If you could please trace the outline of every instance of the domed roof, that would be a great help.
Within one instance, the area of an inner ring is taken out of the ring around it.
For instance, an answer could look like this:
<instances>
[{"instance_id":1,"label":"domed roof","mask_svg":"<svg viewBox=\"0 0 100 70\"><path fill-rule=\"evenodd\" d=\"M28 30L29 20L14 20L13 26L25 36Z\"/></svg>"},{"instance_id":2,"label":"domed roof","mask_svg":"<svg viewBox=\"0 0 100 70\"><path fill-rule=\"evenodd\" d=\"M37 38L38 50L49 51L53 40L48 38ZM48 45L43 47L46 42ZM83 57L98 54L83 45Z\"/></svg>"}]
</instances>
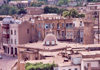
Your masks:
<instances>
[{"instance_id":1,"label":"domed roof","mask_svg":"<svg viewBox=\"0 0 100 70\"><path fill-rule=\"evenodd\" d=\"M51 33L47 34L44 40L43 44L47 46L50 46L57 45L57 40L55 35Z\"/></svg>"},{"instance_id":2,"label":"domed roof","mask_svg":"<svg viewBox=\"0 0 100 70\"><path fill-rule=\"evenodd\" d=\"M14 19L10 16L8 16L3 19L3 24L10 24L14 23Z\"/></svg>"}]
</instances>

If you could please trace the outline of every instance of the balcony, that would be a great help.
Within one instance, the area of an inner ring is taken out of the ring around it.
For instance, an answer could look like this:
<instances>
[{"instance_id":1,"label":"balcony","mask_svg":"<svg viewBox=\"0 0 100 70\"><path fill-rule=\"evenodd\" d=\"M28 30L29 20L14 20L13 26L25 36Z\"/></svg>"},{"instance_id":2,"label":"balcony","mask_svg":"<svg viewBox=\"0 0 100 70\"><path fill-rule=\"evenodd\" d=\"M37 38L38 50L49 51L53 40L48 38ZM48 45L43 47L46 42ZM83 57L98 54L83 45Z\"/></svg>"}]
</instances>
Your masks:
<instances>
[{"instance_id":1,"label":"balcony","mask_svg":"<svg viewBox=\"0 0 100 70\"><path fill-rule=\"evenodd\" d=\"M9 25L7 24L5 25L3 25L3 29L9 29Z\"/></svg>"},{"instance_id":2,"label":"balcony","mask_svg":"<svg viewBox=\"0 0 100 70\"><path fill-rule=\"evenodd\" d=\"M3 38L9 38L9 34L3 34Z\"/></svg>"}]
</instances>

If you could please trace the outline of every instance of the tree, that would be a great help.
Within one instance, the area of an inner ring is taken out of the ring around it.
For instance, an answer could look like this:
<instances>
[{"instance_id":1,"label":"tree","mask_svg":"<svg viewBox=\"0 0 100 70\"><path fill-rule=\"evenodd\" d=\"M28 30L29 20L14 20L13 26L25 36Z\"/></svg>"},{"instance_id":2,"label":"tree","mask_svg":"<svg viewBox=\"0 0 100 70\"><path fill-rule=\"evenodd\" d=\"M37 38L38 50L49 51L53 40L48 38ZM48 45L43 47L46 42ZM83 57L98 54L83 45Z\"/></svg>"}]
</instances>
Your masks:
<instances>
[{"instance_id":1,"label":"tree","mask_svg":"<svg viewBox=\"0 0 100 70\"><path fill-rule=\"evenodd\" d=\"M36 7L40 7L45 4L42 2L33 2L32 1L31 6Z\"/></svg>"},{"instance_id":2,"label":"tree","mask_svg":"<svg viewBox=\"0 0 100 70\"><path fill-rule=\"evenodd\" d=\"M18 12L18 14L26 14L27 13L26 10L27 9L21 8L20 9Z\"/></svg>"},{"instance_id":3,"label":"tree","mask_svg":"<svg viewBox=\"0 0 100 70\"><path fill-rule=\"evenodd\" d=\"M0 15L8 15L21 14L26 14L26 12L27 14L26 9L22 8L17 8L19 7L12 6L5 4L1 6L0 9Z\"/></svg>"},{"instance_id":4,"label":"tree","mask_svg":"<svg viewBox=\"0 0 100 70\"><path fill-rule=\"evenodd\" d=\"M63 11L62 15L65 17L69 16L69 11Z\"/></svg>"},{"instance_id":5,"label":"tree","mask_svg":"<svg viewBox=\"0 0 100 70\"><path fill-rule=\"evenodd\" d=\"M76 11L78 10L72 9L68 11L63 11L62 15L65 17L69 16L70 19L70 17L75 18L84 18L85 16L85 14L80 14Z\"/></svg>"},{"instance_id":6,"label":"tree","mask_svg":"<svg viewBox=\"0 0 100 70\"><path fill-rule=\"evenodd\" d=\"M72 8L69 12L69 16L74 17L72 18L78 17L78 13L77 10L73 9Z\"/></svg>"},{"instance_id":7,"label":"tree","mask_svg":"<svg viewBox=\"0 0 100 70\"><path fill-rule=\"evenodd\" d=\"M26 63L25 68L27 70L53 70L54 67L57 66L56 64L52 63L53 64L49 64L37 63L33 64L29 63Z\"/></svg>"},{"instance_id":8,"label":"tree","mask_svg":"<svg viewBox=\"0 0 100 70\"><path fill-rule=\"evenodd\" d=\"M18 13L19 9L17 7L6 5L8 4L5 4L1 6L0 9L0 15L13 15Z\"/></svg>"},{"instance_id":9,"label":"tree","mask_svg":"<svg viewBox=\"0 0 100 70\"><path fill-rule=\"evenodd\" d=\"M44 13L59 13L61 11L56 7L50 7L46 6L44 9Z\"/></svg>"},{"instance_id":10,"label":"tree","mask_svg":"<svg viewBox=\"0 0 100 70\"><path fill-rule=\"evenodd\" d=\"M85 14L79 14L78 17L80 18L84 18L85 16Z\"/></svg>"},{"instance_id":11,"label":"tree","mask_svg":"<svg viewBox=\"0 0 100 70\"><path fill-rule=\"evenodd\" d=\"M59 0L58 3L59 6L63 5L67 5L70 0Z\"/></svg>"},{"instance_id":12,"label":"tree","mask_svg":"<svg viewBox=\"0 0 100 70\"><path fill-rule=\"evenodd\" d=\"M19 10L17 7L11 7L10 11L9 9L9 14L12 15L17 14Z\"/></svg>"}]
</instances>

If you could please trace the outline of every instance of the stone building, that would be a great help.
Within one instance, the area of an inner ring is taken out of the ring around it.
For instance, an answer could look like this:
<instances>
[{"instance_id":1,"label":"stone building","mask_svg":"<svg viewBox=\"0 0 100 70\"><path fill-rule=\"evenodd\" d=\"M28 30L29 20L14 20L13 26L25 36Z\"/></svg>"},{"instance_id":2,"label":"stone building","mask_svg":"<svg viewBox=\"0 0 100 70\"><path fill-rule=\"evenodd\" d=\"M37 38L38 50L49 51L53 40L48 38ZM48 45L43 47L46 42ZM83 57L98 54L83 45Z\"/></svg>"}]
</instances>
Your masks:
<instances>
[{"instance_id":1,"label":"stone building","mask_svg":"<svg viewBox=\"0 0 100 70\"><path fill-rule=\"evenodd\" d=\"M39 7L27 7L26 10L27 10L27 14L30 15L39 15L44 13L44 12L43 8Z\"/></svg>"},{"instance_id":2,"label":"stone building","mask_svg":"<svg viewBox=\"0 0 100 70\"><path fill-rule=\"evenodd\" d=\"M87 8L87 12L90 12L91 13L91 17L95 18L94 19L94 37L95 35L94 39L95 44L96 43L100 43L99 41L100 39L99 40L100 36L99 38L100 34L100 2L97 2L93 3L88 3Z\"/></svg>"},{"instance_id":3,"label":"stone building","mask_svg":"<svg viewBox=\"0 0 100 70\"><path fill-rule=\"evenodd\" d=\"M36 16L32 19L34 19L34 25L36 29L37 33L36 33L38 37L38 40L43 40L45 38L46 34L48 34L49 31L52 30L52 32L56 37L58 40L63 41L79 42L81 42L83 41L83 32L84 28L83 30L84 25L83 21L80 19L70 19L72 18L68 19L70 18L66 19L68 18L64 18L60 16L59 16L56 14L42 14L44 15Z\"/></svg>"},{"instance_id":4,"label":"stone building","mask_svg":"<svg viewBox=\"0 0 100 70\"><path fill-rule=\"evenodd\" d=\"M32 43L30 44L19 45L18 48L18 69L20 70L24 69L22 70L25 70L25 64L28 63L37 63L41 62L45 64L48 63L54 63L58 65L57 67L54 67L54 70L70 70L68 69L73 70L73 69L76 70L99 70L100 68L100 51L99 53L100 45L98 44L84 45L80 44L76 44L72 43L73 44L64 42L63 43L58 41L57 40L55 35L51 33L50 33L48 34L47 34L43 42Z\"/></svg>"},{"instance_id":5,"label":"stone building","mask_svg":"<svg viewBox=\"0 0 100 70\"><path fill-rule=\"evenodd\" d=\"M33 37L33 35L32 31L33 33L32 28L33 28L31 24L27 21L22 22L19 20L13 19L12 17L8 16L7 17L3 19L2 26L3 38L2 36L3 41L2 39L4 52L6 54L13 55L17 55L17 45L22 44L29 43L27 42L32 42L33 40L32 35Z\"/></svg>"},{"instance_id":6,"label":"stone building","mask_svg":"<svg viewBox=\"0 0 100 70\"><path fill-rule=\"evenodd\" d=\"M28 6L28 1L11 1L10 0L9 5L18 7L19 8L24 7L28 7L29 5Z\"/></svg>"},{"instance_id":7,"label":"stone building","mask_svg":"<svg viewBox=\"0 0 100 70\"><path fill-rule=\"evenodd\" d=\"M59 0L47 0L47 3L50 5L57 5L57 4Z\"/></svg>"},{"instance_id":8,"label":"stone building","mask_svg":"<svg viewBox=\"0 0 100 70\"><path fill-rule=\"evenodd\" d=\"M91 20L87 20L87 18L85 22L84 20L84 26L85 24L84 29L84 44L93 44L94 42L94 29L93 28L94 24Z\"/></svg>"}]
</instances>

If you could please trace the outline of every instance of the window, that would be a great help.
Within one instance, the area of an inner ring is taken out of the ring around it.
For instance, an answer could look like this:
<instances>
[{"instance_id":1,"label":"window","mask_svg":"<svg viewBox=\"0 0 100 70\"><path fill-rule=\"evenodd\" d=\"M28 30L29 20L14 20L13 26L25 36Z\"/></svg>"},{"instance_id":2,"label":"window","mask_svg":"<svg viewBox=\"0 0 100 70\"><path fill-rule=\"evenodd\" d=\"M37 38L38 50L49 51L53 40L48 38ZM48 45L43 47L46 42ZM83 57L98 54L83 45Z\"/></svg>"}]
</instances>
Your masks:
<instances>
[{"instance_id":1,"label":"window","mask_svg":"<svg viewBox=\"0 0 100 70\"><path fill-rule=\"evenodd\" d=\"M65 33L66 32L62 31L62 37L65 37Z\"/></svg>"},{"instance_id":2,"label":"window","mask_svg":"<svg viewBox=\"0 0 100 70\"><path fill-rule=\"evenodd\" d=\"M50 42L48 41L46 41L46 45L50 45Z\"/></svg>"},{"instance_id":3,"label":"window","mask_svg":"<svg viewBox=\"0 0 100 70\"><path fill-rule=\"evenodd\" d=\"M63 22L62 27L64 27L64 23Z\"/></svg>"},{"instance_id":4,"label":"window","mask_svg":"<svg viewBox=\"0 0 100 70\"><path fill-rule=\"evenodd\" d=\"M82 21L80 21L80 26L82 26Z\"/></svg>"},{"instance_id":5,"label":"window","mask_svg":"<svg viewBox=\"0 0 100 70\"><path fill-rule=\"evenodd\" d=\"M80 33L80 37L83 38L84 34L81 30Z\"/></svg>"},{"instance_id":6,"label":"window","mask_svg":"<svg viewBox=\"0 0 100 70\"><path fill-rule=\"evenodd\" d=\"M44 24L42 22L41 25L42 23L41 28L44 28Z\"/></svg>"},{"instance_id":7,"label":"window","mask_svg":"<svg viewBox=\"0 0 100 70\"><path fill-rule=\"evenodd\" d=\"M41 38L41 34L39 30L38 34L39 40Z\"/></svg>"},{"instance_id":8,"label":"window","mask_svg":"<svg viewBox=\"0 0 100 70\"><path fill-rule=\"evenodd\" d=\"M15 40L15 45L16 43L16 38Z\"/></svg>"},{"instance_id":9,"label":"window","mask_svg":"<svg viewBox=\"0 0 100 70\"><path fill-rule=\"evenodd\" d=\"M13 44L13 39L11 39L11 44Z\"/></svg>"},{"instance_id":10,"label":"window","mask_svg":"<svg viewBox=\"0 0 100 70\"><path fill-rule=\"evenodd\" d=\"M67 23L66 26L67 29L69 27Z\"/></svg>"},{"instance_id":11,"label":"window","mask_svg":"<svg viewBox=\"0 0 100 70\"><path fill-rule=\"evenodd\" d=\"M71 31L70 33L70 37L72 38L73 37L73 33Z\"/></svg>"},{"instance_id":12,"label":"window","mask_svg":"<svg viewBox=\"0 0 100 70\"><path fill-rule=\"evenodd\" d=\"M57 27L58 30L60 27L58 22Z\"/></svg>"},{"instance_id":13,"label":"window","mask_svg":"<svg viewBox=\"0 0 100 70\"><path fill-rule=\"evenodd\" d=\"M38 26L40 29L41 26L39 22Z\"/></svg>"},{"instance_id":14,"label":"window","mask_svg":"<svg viewBox=\"0 0 100 70\"><path fill-rule=\"evenodd\" d=\"M69 27L72 28L72 23L71 24L70 22Z\"/></svg>"},{"instance_id":15,"label":"window","mask_svg":"<svg viewBox=\"0 0 100 70\"><path fill-rule=\"evenodd\" d=\"M8 55L9 53L9 47L8 49Z\"/></svg>"},{"instance_id":16,"label":"window","mask_svg":"<svg viewBox=\"0 0 100 70\"><path fill-rule=\"evenodd\" d=\"M48 29L49 28L48 24L45 24L45 29Z\"/></svg>"},{"instance_id":17,"label":"window","mask_svg":"<svg viewBox=\"0 0 100 70\"><path fill-rule=\"evenodd\" d=\"M67 23L66 26L66 28L72 28L73 27L72 23Z\"/></svg>"},{"instance_id":18,"label":"window","mask_svg":"<svg viewBox=\"0 0 100 70\"><path fill-rule=\"evenodd\" d=\"M11 34L12 36L13 32L11 29Z\"/></svg>"},{"instance_id":19,"label":"window","mask_svg":"<svg viewBox=\"0 0 100 70\"><path fill-rule=\"evenodd\" d=\"M17 48L15 48L15 55L17 55Z\"/></svg>"},{"instance_id":20,"label":"window","mask_svg":"<svg viewBox=\"0 0 100 70\"><path fill-rule=\"evenodd\" d=\"M78 70L76 67L75 70Z\"/></svg>"},{"instance_id":21,"label":"window","mask_svg":"<svg viewBox=\"0 0 100 70\"><path fill-rule=\"evenodd\" d=\"M13 47L11 47L11 54L13 54Z\"/></svg>"},{"instance_id":22,"label":"window","mask_svg":"<svg viewBox=\"0 0 100 70\"><path fill-rule=\"evenodd\" d=\"M50 28L53 28L53 24L50 24Z\"/></svg>"},{"instance_id":23,"label":"window","mask_svg":"<svg viewBox=\"0 0 100 70\"><path fill-rule=\"evenodd\" d=\"M60 31L57 31L57 35L60 36Z\"/></svg>"},{"instance_id":24,"label":"window","mask_svg":"<svg viewBox=\"0 0 100 70\"><path fill-rule=\"evenodd\" d=\"M55 45L55 41L51 41L51 44L54 45Z\"/></svg>"},{"instance_id":25,"label":"window","mask_svg":"<svg viewBox=\"0 0 100 70\"><path fill-rule=\"evenodd\" d=\"M80 42L83 42L83 38L80 38Z\"/></svg>"},{"instance_id":26,"label":"window","mask_svg":"<svg viewBox=\"0 0 100 70\"><path fill-rule=\"evenodd\" d=\"M27 34L29 34L29 29L27 29Z\"/></svg>"},{"instance_id":27,"label":"window","mask_svg":"<svg viewBox=\"0 0 100 70\"><path fill-rule=\"evenodd\" d=\"M52 27L54 30L54 24L53 22Z\"/></svg>"},{"instance_id":28,"label":"window","mask_svg":"<svg viewBox=\"0 0 100 70\"><path fill-rule=\"evenodd\" d=\"M70 35L70 32L67 32L66 36L67 36L68 39Z\"/></svg>"},{"instance_id":29,"label":"window","mask_svg":"<svg viewBox=\"0 0 100 70\"><path fill-rule=\"evenodd\" d=\"M14 35L16 35L16 30L14 30Z\"/></svg>"}]
</instances>

